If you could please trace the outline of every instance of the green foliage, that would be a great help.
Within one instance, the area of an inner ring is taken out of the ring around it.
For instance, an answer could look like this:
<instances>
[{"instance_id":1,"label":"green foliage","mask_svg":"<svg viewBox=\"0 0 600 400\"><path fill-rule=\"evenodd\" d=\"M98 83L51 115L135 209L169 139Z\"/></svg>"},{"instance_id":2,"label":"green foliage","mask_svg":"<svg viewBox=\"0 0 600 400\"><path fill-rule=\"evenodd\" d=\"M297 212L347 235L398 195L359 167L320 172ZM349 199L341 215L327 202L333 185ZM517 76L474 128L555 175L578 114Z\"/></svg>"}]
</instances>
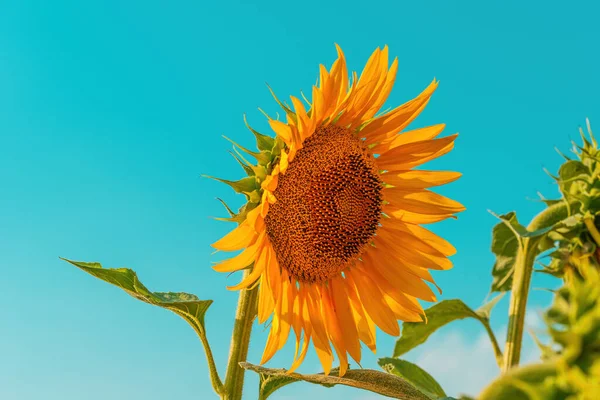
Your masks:
<instances>
[{"instance_id":1,"label":"green foliage","mask_svg":"<svg viewBox=\"0 0 600 400\"><path fill-rule=\"evenodd\" d=\"M394 358L382 358L378 360L378 364L389 373L396 375L406 380L412 384L418 389L432 399L436 399L447 398L445 392L436 380L427 372L416 365L405 360Z\"/></svg>"},{"instance_id":2,"label":"green foliage","mask_svg":"<svg viewBox=\"0 0 600 400\"><path fill-rule=\"evenodd\" d=\"M288 373L283 369L271 369L258 366L245 362L240 364L243 368L251 370L262 375L259 396L259 400L264 400L277 389L293 382L300 381L323 385L328 387L336 385L344 385L366 390L392 398L408 400L431 400L431 398L420 391L414 386L406 380L398 376L391 374L374 370L364 369L349 369L343 377L320 374L309 374L305 375L297 373ZM277 380L267 381L268 377L277 377Z\"/></svg>"}]
</instances>

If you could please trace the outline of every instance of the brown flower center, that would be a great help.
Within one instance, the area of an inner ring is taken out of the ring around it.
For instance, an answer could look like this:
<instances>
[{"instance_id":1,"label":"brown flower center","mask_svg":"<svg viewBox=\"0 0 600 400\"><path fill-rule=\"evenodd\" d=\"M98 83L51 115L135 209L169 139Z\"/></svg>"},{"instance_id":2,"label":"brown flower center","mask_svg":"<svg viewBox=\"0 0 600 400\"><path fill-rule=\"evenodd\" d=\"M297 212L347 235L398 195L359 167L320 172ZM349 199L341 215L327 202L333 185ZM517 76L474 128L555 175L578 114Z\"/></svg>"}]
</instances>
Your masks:
<instances>
[{"instance_id":1,"label":"brown flower center","mask_svg":"<svg viewBox=\"0 0 600 400\"><path fill-rule=\"evenodd\" d=\"M291 276L301 282L322 283L340 274L350 263L358 258L363 248L374 235L380 221L382 201L382 184L373 157L366 149L362 141L346 129L333 126L318 129L310 138L306 139L285 173L279 176L277 188L274 193L277 200L275 204L271 205L265 220L267 232L281 267L286 269Z\"/></svg>"}]
</instances>

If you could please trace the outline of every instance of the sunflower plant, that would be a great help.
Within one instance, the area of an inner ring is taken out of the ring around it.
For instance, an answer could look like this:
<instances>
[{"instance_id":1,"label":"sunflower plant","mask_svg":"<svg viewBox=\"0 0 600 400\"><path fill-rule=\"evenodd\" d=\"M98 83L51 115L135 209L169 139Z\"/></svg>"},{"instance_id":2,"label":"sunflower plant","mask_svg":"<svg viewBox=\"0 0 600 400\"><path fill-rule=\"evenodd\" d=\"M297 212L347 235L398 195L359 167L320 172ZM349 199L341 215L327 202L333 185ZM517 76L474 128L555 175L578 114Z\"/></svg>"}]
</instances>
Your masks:
<instances>
[{"instance_id":1,"label":"sunflower plant","mask_svg":"<svg viewBox=\"0 0 600 400\"><path fill-rule=\"evenodd\" d=\"M459 299L441 301L425 311L420 301L435 302L437 286L430 271L452 269L450 258L456 251L452 245L423 226L454 217L465 209L461 204L430 190L458 179L461 173L421 169L424 164L451 151L457 135L441 136L444 124L409 130L408 125L423 111L438 85L436 79L415 98L389 111L380 112L392 89L398 68L398 58L389 63L388 47L375 49L360 75L348 71L344 54L337 45L337 59L329 70L322 64L310 100L291 96L289 105L273 95L286 119L267 117L273 135L259 133L246 123L256 140L256 151L234 144L234 156L247 175L238 181L216 178L246 197L246 202L236 213L223 202L230 216L219 219L237 224L227 235L211 245L220 252L235 253L212 266L219 273L241 272L240 282L226 289L240 292L225 379L220 378L206 335L205 315L212 302L186 293L150 292L131 269L104 269L100 264L65 260L85 271L122 289L135 298L175 312L193 327L203 344L215 393L222 399L241 400L247 369L261 374L258 394L245 390L249 398L266 399L279 388L300 380L326 386L347 385L394 398L430 400L448 398L442 387L425 370L399 357L422 343L437 329L457 319L475 318L488 333L502 376L482 393L483 398L513 398L517 394L557 393L573 395L595 383L599 369L596 355L586 356L588 350L598 351L597 271L600 237L596 226L598 178L597 142L584 140L575 160L567 160L556 177L563 197L554 201L526 227L519 224L514 213L498 216L502 221L494 228L492 250L498 257L493 269L492 292L511 292L508 335L503 352L490 326L490 312L502 294L475 311ZM548 316L553 340L565 349L551 354L552 364L545 363L532 374L544 378L532 383L530 371L518 367L526 303L534 264L539 255L550 253L552 262L542 270L562 278L569 276ZM268 368L248 362L247 357L254 320L270 327L260 364L265 364L290 340L295 346L292 362L283 369ZM399 337L391 357L380 358L378 370L360 367L362 350L377 351L376 328L386 334ZM307 375L295 372L312 348L322 365L322 372Z\"/></svg>"}]
</instances>

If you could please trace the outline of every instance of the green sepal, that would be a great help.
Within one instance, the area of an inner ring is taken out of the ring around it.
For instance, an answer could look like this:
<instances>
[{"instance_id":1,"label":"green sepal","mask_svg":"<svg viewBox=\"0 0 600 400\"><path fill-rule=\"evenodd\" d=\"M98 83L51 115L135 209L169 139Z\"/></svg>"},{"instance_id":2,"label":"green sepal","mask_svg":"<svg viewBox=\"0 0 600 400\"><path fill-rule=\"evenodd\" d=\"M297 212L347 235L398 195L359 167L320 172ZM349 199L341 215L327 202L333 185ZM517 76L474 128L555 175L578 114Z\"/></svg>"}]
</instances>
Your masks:
<instances>
[{"instance_id":1,"label":"green sepal","mask_svg":"<svg viewBox=\"0 0 600 400\"><path fill-rule=\"evenodd\" d=\"M226 209L230 216L231 217L235 217L236 213L227 205L225 201L220 198L217 198L217 199ZM221 219L223 218L218 218Z\"/></svg>"},{"instance_id":2,"label":"green sepal","mask_svg":"<svg viewBox=\"0 0 600 400\"><path fill-rule=\"evenodd\" d=\"M219 217L213 218L220 221L230 222L234 222L240 224L246 219L247 213L258 206L260 204L257 202L248 202L241 207L237 213L234 213L222 200L222 202L228 210L230 216L229 218Z\"/></svg>"},{"instance_id":3,"label":"green sepal","mask_svg":"<svg viewBox=\"0 0 600 400\"><path fill-rule=\"evenodd\" d=\"M245 193L247 197L249 203L260 203L260 202L262 198L262 190L255 190L255 191L247 193Z\"/></svg>"},{"instance_id":4,"label":"green sepal","mask_svg":"<svg viewBox=\"0 0 600 400\"><path fill-rule=\"evenodd\" d=\"M234 152L231 151L229 152L240 165L244 170L248 176L254 176L255 174L254 170L253 169L249 163L247 163L245 159L244 159Z\"/></svg>"},{"instance_id":5,"label":"green sepal","mask_svg":"<svg viewBox=\"0 0 600 400\"><path fill-rule=\"evenodd\" d=\"M271 137L260 133L255 130L249 125L247 121L246 114L243 115L244 122L246 126L254 135L256 139L257 144L257 148L261 151L271 151L273 148L275 140Z\"/></svg>"},{"instance_id":6,"label":"green sepal","mask_svg":"<svg viewBox=\"0 0 600 400\"><path fill-rule=\"evenodd\" d=\"M291 108L284 103L279 100L270 86L269 86L267 82L266 84L270 92L275 100L278 104L294 122L295 123L297 123L297 117L295 113L291 110Z\"/></svg>"},{"instance_id":7,"label":"green sepal","mask_svg":"<svg viewBox=\"0 0 600 400\"><path fill-rule=\"evenodd\" d=\"M245 177L237 181L232 181L214 177L206 175L202 175L207 178L213 179L226 184L233 188L237 193L247 194L260 189L260 187L254 176Z\"/></svg>"},{"instance_id":8,"label":"green sepal","mask_svg":"<svg viewBox=\"0 0 600 400\"><path fill-rule=\"evenodd\" d=\"M230 142L235 146L241 150L255 158L259 163L259 164L266 165L271 161L271 153L268 151L262 151L258 152L258 153L250 150L240 145L229 138L225 136L223 136L224 138Z\"/></svg>"},{"instance_id":9,"label":"green sepal","mask_svg":"<svg viewBox=\"0 0 600 400\"><path fill-rule=\"evenodd\" d=\"M273 147L272 152L273 160L275 160L275 158L280 156L281 152L285 147L285 144L281 138L277 137L275 140L275 143Z\"/></svg>"}]
</instances>

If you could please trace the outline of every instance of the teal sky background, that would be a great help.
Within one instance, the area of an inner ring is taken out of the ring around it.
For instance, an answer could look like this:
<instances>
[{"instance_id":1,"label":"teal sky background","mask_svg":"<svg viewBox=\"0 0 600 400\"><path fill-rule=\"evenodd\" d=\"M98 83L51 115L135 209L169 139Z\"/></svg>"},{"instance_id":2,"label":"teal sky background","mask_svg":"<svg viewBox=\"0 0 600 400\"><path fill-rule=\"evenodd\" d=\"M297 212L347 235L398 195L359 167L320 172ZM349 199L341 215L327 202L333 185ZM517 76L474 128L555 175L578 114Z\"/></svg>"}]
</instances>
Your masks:
<instances>
[{"instance_id":1,"label":"teal sky background","mask_svg":"<svg viewBox=\"0 0 600 400\"><path fill-rule=\"evenodd\" d=\"M254 139L244 126L242 115L259 131L270 132L258 106L273 115L278 110L265 85L267 81L281 98L309 91L317 76L319 62L330 67L336 56L334 43L341 44L351 69L360 71L374 48L388 44L391 56L399 56L399 75L387 105L394 106L413 98L435 78L441 80L436 94L413 126L447 123L445 134L460 133L455 150L427 167L460 171L464 177L438 191L466 204L467 210L457 219L432 226L458 248L453 271L433 273L446 299L459 297L476 308L488 294L493 257L490 251L491 230L496 221L487 209L500 213L516 210L524 223L543 208L535 199L538 190L548 197L557 196L556 184L542 170L556 171L562 160L553 147L567 151L587 116L600 132L599 8L596 2L509 1L501 2L455 1L305 2L247 1L209 2L187 1L19 1L0 1L0 290L4 300L0 312L0 398L8 400L202 399L213 397L202 348L193 331L176 315L140 302L59 260L58 256L134 269L152 291L185 291L215 301L207 315L208 337L223 374L237 296L224 288L240 278L214 272L209 265L219 259L208 246L233 227L209 217L226 215L216 196L238 206L244 201L224 185L199 177L204 174L236 179L244 173L227 152L232 148L221 134L252 147ZM407 357L426 365L452 396L463 390L474 395L484 382L477 382L478 370L496 374L491 351L481 339L482 329L476 322L466 321L445 327ZM273 399L319 398L364 400L379 398L369 393L345 388L328 389L295 383L274 394ZM264 328L256 325L248 361L258 363L266 337ZM502 333L507 323L505 297L493 314L493 328ZM288 368L294 349L288 345L267 366ZM531 308L539 311L551 301L547 292L532 291ZM391 355L394 339L380 334L378 357ZM248 373L245 399L256 399L257 376ZM318 359L311 353L300 372L319 372ZM555 280L535 275L533 287L556 286ZM363 366L376 368L376 357L365 351ZM535 354L528 339L526 351Z\"/></svg>"}]
</instances>

